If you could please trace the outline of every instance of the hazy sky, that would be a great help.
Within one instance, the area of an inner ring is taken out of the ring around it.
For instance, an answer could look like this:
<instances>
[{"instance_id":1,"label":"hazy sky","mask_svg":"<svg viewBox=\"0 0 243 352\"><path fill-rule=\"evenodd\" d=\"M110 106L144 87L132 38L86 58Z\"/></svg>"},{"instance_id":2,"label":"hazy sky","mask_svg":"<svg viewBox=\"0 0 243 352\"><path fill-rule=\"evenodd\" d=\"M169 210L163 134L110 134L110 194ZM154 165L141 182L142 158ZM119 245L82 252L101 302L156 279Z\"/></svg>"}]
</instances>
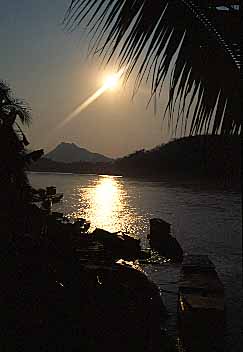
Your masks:
<instances>
[{"instance_id":1,"label":"hazy sky","mask_svg":"<svg viewBox=\"0 0 243 352\"><path fill-rule=\"evenodd\" d=\"M151 148L168 140L166 126L161 126L162 121L161 114L154 115L153 105L146 110L146 105L149 98L149 87L142 86L140 92L132 102L131 93L132 79L127 89L121 88L114 91L108 91L68 124L61 128L57 127L73 109L96 91L102 84L102 78L105 72L109 72L112 67L102 68L98 58L87 59L87 50L88 42L83 32L69 33L63 29L61 22L70 0L20 0L0 0L0 42L1 48L0 71L0 79L7 81L17 97L25 99L32 109L33 121L26 133L31 143L31 148L43 148L48 151L63 141L76 143L92 151L115 157L124 155L143 148Z\"/></svg>"}]
</instances>

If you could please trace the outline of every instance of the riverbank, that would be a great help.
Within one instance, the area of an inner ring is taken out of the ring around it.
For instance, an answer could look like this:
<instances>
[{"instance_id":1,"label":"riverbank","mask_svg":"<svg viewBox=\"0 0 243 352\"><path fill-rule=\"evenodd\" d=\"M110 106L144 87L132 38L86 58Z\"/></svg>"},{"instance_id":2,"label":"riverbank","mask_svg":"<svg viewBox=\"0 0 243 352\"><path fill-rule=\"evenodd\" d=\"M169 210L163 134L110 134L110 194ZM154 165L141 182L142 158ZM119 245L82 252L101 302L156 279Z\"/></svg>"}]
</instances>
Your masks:
<instances>
[{"instance_id":1,"label":"riverbank","mask_svg":"<svg viewBox=\"0 0 243 352\"><path fill-rule=\"evenodd\" d=\"M19 212L16 224L18 224L18 235L11 238L11 231L8 218L1 222L4 241L1 237L0 259L2 263L0 272L0 276L4 285L0 291L1 301L4 302L1 322L1 351L8 345L8 350L20 350L51 351L56 350L71 351L83 349L90 352L95 352L99 349L109 351L115 349L120 352L127 350L157 352L162 346L165 351L175 351L175 341L161 331L161 323L168 317L157 287L143 272L139 266L131 263L140 257L139 241L126 235L108 233L98 229L91 233L86 233L89 227L83 218L72 222L60 213L52 212L48 209L42 209L31 203ZM129 262L119 260L121 257L130 260Z\"/></svg>"}]
</instances>

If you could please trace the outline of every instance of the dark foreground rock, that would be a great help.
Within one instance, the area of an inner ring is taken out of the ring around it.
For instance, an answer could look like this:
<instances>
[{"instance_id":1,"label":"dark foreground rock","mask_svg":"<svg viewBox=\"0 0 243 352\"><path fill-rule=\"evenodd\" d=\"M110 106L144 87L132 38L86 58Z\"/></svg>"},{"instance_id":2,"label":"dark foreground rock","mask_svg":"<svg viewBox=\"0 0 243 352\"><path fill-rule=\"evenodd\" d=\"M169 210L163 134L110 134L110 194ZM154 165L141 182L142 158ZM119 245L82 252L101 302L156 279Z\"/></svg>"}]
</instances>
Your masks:
<instances>
[{"instance_id":1,"label":"dark foreground rock","mask_svg":"<svg viewBox=\"0 0 243 352\"><path fill-rule=\"evenodd\" d=\"M167 317L157 287L140 271L128 266L125 262L115 263L111 265L79 265L78 257L64 263L63 268L55 264L55 259L51 258L53 249L49 252L48 244L40 246L27 238L21 247L12 247L7 257L1 257L1 284L0 295L2 304L0 334L0 351L101 351L159 351L161 340L160 322Z\"/></svg>"},{"instance_id":2,"label":"dark foreground rock","mask_svg":"<svg viewBox=\"0 0 243 352\"><path fill-rule=\"evenodd\" d=\"M102 229L97 228L91 235L92 239L102 244L107 255L112 258L118 258L131 259L133 260L139 258L140 253L141 249L139 240L132 237L121 232L111 233Z\"/></svg>"},{"instance_id":3,"label":"dark foreground rock","mask_svg":"<svg viewBox=\"0 0 243 352\"><path fill-rule=\"evenodd\" d=\"M171 225L163 220L158 218L154 218L150 220L150 233L148 236L151 248L155 249L162 255L173 260L173 261L177 261L181 262L183 258L183 251L179 243L170 233L170 229Z\"/></svg>"},{"instance_id":4,"label":"dark foreground rock","mask_svg":"<svg viewBox=\"0 0 243 352\"><path fill-rule=\"evenodd\" d=\"M139 267L129 264L124 259L133 261L141 255L139 241L123 233L111 233L97 228L93 233L88 233L89 223L82 219L71 222L60 213L49 213L31 204L20 212L14 223L14 237L9 221L5 221L1 241L4 245L0 246L0 298L1 304L0 333L0 351L71 351L111 351L122 352L126 351L143 352L172 351L170 341L165 334L161 334L161 325L167 315L157 287L146 276Z\"/></svg>"},{"instance_id":5,"label":"dark foreground rock","mask_svg":"<svg viewBox=\"0 0 243 352\"><path fill-rule=\"evenodd\" d=\"M83 219L76 220L74 223L66 222L65 218L58 217L58 214L48 215L47 226L47 238L51 241L53 246L61 253L69 256L78 251L80 256L84 256L88 259L92 258L95 262L98 256L99 262L102 256L103 261L111 263L121 258L129 260L134 260L142 256L142 253L139 240L121 232L112 233L102 229L97 228L91 233L87 231L90 224ZM96 255L92 257L92 252Z\"/></svg>"}]
</instances>

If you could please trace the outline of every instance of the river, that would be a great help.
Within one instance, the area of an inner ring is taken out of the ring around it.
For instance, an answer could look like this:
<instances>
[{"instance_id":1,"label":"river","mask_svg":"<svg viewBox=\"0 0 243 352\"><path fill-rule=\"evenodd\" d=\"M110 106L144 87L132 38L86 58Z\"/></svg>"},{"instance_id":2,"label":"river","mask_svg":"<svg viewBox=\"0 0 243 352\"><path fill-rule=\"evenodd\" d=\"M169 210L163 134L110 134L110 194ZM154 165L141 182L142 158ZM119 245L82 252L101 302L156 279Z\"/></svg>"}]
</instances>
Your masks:
<instances>
[{"instance_id":1,"label":"river","mask_svg":"<svg viewBox=\"0 0 243 352\"><path fill-rule=\"evenodd\" d=\"M66 215L73 217L83 217L90 221L93 228L98 227L110 231L122 231L127 232L140 239L143 247L148 248L146 236L149 231L149 218L158 217L172 224L172 233L177 239L186 253L195 254L207 254L214 263L225 288L226 306L226 352L241 352L242 342L241 328L242 318L242 233L241 196L240 191L227 190L210 185L197 182L178 182L167 180L160 181L146 180L109 176L39 173L31 172L29 176L31 185L36 188L43 188L47 186L57 186L57 192L64 192L64 198L60 203L55 205L53 210L62 212ZM161 291L162 298L170 314L166 327L170 333L175 334L176 328L176 299L177 285L179 266L168 264L151 264L144 267L146 273L157 284ZM170 291L170 294L163 291Z\"/></svg>"}]
</instances>

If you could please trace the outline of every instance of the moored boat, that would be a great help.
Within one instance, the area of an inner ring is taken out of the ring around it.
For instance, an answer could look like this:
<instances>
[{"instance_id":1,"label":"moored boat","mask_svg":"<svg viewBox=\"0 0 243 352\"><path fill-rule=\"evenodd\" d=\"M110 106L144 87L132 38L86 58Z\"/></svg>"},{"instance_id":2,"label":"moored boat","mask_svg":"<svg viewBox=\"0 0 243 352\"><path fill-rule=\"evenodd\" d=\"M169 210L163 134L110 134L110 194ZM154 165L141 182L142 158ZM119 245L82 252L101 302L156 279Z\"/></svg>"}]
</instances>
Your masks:
<instances>
[{"instance_id":1,"label":"moored boat","mask_svg":"<svg viewBox=\"0 0 243 352\"><path fill-rule=\"evenodd\" d=\"M224 288L222 283L219 278L214 265L206 255L186 255L183 260L179 284L178 305L178 326L180 339L184 348L188 352L200 351L209 352L223 351L225 316L224 293Z\"/></svg>"}]
</instances>

